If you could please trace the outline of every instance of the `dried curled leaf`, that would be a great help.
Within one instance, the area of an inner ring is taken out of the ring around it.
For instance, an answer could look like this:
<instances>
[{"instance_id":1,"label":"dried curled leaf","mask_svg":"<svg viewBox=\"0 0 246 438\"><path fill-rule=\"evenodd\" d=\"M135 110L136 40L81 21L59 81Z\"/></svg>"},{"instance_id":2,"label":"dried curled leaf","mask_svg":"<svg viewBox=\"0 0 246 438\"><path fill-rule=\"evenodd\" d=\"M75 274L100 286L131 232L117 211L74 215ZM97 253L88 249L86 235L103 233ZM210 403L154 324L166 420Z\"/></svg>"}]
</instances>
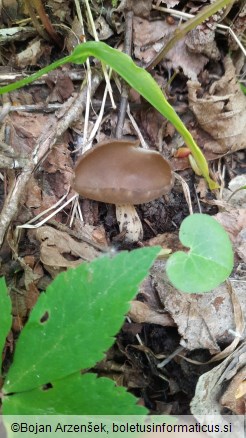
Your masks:
<instances>
[{"instance_id":1,"label":"dried curled leaf","mask_svg":"<svg viewBox=\"0 0 246 438\"><path fill-rule=\"evenodd\" d=\"M234 66L229 56L224 59L225 72L224 76L220 79L212 84L208 92L204 93L202 98L197 98L198 92L202 92L201 84L197 82L188 81L189 104L203 130L210 134L212 141L204 144L204 148L215 153L223 153L234 152L238 150L246 148L246 139L245 135L246 123L246 97L243 93L237 80Z\"/></svg>"}]
</instances>

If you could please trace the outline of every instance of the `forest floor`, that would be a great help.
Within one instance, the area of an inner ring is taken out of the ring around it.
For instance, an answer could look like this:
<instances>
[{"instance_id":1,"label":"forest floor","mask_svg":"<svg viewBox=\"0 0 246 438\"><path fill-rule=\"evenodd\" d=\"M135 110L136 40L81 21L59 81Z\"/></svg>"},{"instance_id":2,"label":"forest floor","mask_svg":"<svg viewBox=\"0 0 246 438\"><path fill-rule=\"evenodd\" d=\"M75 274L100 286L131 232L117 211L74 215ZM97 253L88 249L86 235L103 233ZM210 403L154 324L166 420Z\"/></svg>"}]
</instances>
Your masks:
<instances>
[{"instance_id":1,"label":"forest floor","mask_svg":"<svg viewBox=\"0 0 246 438\"><path fill-rule=\"evenodd\" d=\"M1 209L0 224L0 274L6 278L13 304L13 323L5 351L4 371L8 369L13 357L15 342L39 296L59 272L109 252L158 245L173 252L181 247L178 236L181 223L191 213L205 213L215 217L229 234L235 254L235 265L229 280L207 294L184 294L163 280L165 261L157 261L141 287L114 345L94 370L100 375L106 375L133 392L153 414L190 414L193 408L206 403L200 393L195 395L198 380L206 371L215 390L211 395L211 406L219 403L222 412L245 414L245 388L238 399L235 394L246 377L246 354L238 367L238 348L245 346L246 278L246 85L245 38L246 9L243 1L235 1L232 7L217 13L178 40L150 72L206 157L212 178L220 185L219 189L211 191L203 177L195 173L189 161L189 151L175 128L133 89L127 89L129 108L119 116L119 110L126 87L120 93L120 80L114 73L111 78L111 98L102 75L98 76L99 62L90 57L90 67L68 64L43 76L33 83L16 91L2 95L0 154L1 165L0 198ZM122 51L127 40L127 50L136 64L146 68L190 15L197 15L211 1L159 0L122 1L113 7L111 1L90 1L92 19L87 3L54 0L38 1L23 8L20 1L5 1L1 7L0 85L4 86L30 74L69 54L76 45L95 38L96 30L98 39ZM172 191L160 198L136 207L143 229L143 238L130 243L123 228L120 232L114 205L75 197L75 191L71 188L75 163L81 153L95 144L115 137L117 128L121 137L130 141L139 138L142 146L159 151L170 163L177 176ZM40 227L30 227L45 218ZM33 164L32 171L28 173L25 166ZM228 29L237 35L236 41ZM221 375L225 384L222 392ZM13 161L20 164L14 169ZM92 87L88 93L88 80ZM116 124L120 118L123 126Z\"/></svg>"}]
</instances>

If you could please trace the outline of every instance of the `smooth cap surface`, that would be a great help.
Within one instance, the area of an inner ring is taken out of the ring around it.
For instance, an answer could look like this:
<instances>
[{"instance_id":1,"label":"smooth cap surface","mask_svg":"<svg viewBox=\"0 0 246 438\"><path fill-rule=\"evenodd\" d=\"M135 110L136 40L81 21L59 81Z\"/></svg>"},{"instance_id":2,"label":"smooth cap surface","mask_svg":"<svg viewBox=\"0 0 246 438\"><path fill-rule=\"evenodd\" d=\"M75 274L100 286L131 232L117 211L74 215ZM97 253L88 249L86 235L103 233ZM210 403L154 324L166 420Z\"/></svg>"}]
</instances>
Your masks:
<instances>
[{"instance_id":1,"label":"smooth cap surface","mask_svg":"<svg viewBox=\"0 0 246 438\"><path fill-rule=\"evenodd\" d=\"M143 149L138 147L139 141L131 142L127 140L123 140L111 139L98 144L82 156L75 168L75 175L73 184L73 188L81 195L86 198L107 203L120 204L138 204L145 203L160 197L171 190L173 183L172 171L169 162L163 158L159 152Z\"/></svg>"}]
</instances>

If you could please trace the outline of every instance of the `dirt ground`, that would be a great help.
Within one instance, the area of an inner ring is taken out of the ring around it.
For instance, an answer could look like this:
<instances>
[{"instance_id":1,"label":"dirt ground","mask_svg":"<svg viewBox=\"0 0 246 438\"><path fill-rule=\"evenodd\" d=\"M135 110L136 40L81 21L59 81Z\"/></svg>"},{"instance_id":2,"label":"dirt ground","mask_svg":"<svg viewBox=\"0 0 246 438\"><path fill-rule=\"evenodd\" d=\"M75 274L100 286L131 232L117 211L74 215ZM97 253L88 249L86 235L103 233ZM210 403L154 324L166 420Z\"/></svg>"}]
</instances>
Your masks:
<instances>
[{"instance_id":1,"label":"dirt ground","mask_svg":"<svg viewBox=\"0 0 246 438\"><path fill-rule=\"evenodd\" d=\"M214 216L230 235L235 255L235 265L229 281L207 294L183 294L162 278L165 261L157 261L141 287L114 345L94 370L101 376L108 376L134 393L153 414L191 414L205 405L200 377L209 371L207 383L212 381L215 393L211 391L211 406L219 405L221 413L245 414L245 389L239 398L234 394L246 378L245 331L244 321L246 306L246 190L240 190L230 198L231 193L246 185L246 78L245 49L246 8L244 2L239 0L211 17L176 42L153 68L148 67L158 53L189 18L188 14L196 15L214 1L160 0L123 1L90 1L92 21L85 4L80 7L73 1L60 2L56 0L36 1L36 8L28 2L4 0L1 4L0 86L22 78L69 54L76 45L95 38L95 29L98 39L120 50L127 50L136 64L149 70L207 158L212 178L219 183L220 189L210 191L204 179L194 171L189 160L189 151L174 127L134 90L124 86L116 75L111 75L112 99L105 91L105 78L98 71L101 63L90 57L90 73L87 65L68 64L47 74L28 86L2 96L0 154L1 165L0 196L0 275L5 277L10 290L13 307L13 323L5 351L4 372L12 361L15 342L40 294L58 273L83 261L89 261L109 251L119 251L158 244L173 251L180 248L178 233L182 221L192 212L201 212ZM81 153L95 144L116 137L130 140L140 139L142 146L158 151L169 161L176 176L172 190L160 198L136 207L143 229L143 237L129 243L125 230L120 231L114 205L76 197L72 184L75 164ZM119 109L127 92L129 107L122 115ZM28 174L25 169L32 159L35 149L37 160ZM88 76L91 82L91 94L87 100ZM29 226L47 218L37 229ZM236 38L227 29L233 29Z\"/></svg>"}]
</instances>

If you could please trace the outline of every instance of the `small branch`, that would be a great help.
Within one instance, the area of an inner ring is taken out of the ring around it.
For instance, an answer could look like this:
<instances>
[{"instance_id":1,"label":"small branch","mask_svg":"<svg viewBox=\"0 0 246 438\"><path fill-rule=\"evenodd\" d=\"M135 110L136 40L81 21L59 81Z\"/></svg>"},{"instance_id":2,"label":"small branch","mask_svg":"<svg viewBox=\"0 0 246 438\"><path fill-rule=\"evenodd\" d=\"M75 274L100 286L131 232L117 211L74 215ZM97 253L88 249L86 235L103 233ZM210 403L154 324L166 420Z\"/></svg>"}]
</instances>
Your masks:
<instances>
[{"instance_id":1,"label":"small branch","mask_svg":"<svg viewBox=\"0 0 246 438\"><path fill-rule=\"evenodd\" d=\"M38 31L43 38L47 39L47 36L40 25L36 17L33 7L35 7L35 8L38 13L43 25L51 39L61 48L63 48L63 44L61 39L59 35L54 29L50 20L47 14L46 13L41 0L26 0L26 4L28 9L28 11L33 22Z\"/></svg>"},{"instance_id":2,"label":"small branch","mask_svg":"<svg viewBox=\"0 0 246 438\"><path fill-rule=\"evenodd\" d=\"M14 157L9 157L0 153L0 168L6 168L11 169L24 168L29 160L28 158L19 157L13 158Z\"/></svg>"},{"instance_id":3,"label":"small branch","mask_svg":"<svg viewBox=\"0 0 246 438\"><path fill-rule=\"evenodd\" d=\"M124 81L122 85L122 89L121 96L120 106L117 123L116 130L116 138L119 138L118 139L122 137L123 128L127 109L128 99L128 86ZM131 56L132 41L133 23L133 12L131 11L127 11L125 15L125 33L124 48L124 52L130 56Z\"/></svg>"},{"instance_id":4,"label":"small branch","mask_svg":"<svg viewBox=\"0 0 246 438\"><path fill-rule=\"evenodd\" d=\"M15 217L17 213L22 195L26 192L26 186L30 179L31 175L46 156L54 145L59 137L62 136L67 129L74 121L79 119L84 110L87 92L87 86L85 86L78 95L76 100L70 107L65 114L50 130L46 130L39 138L34 149L32 156L25 165L21 174L17 178L10 188L0 216L0 248L3 242L5 234L11 222ZM102 74L98 72L92 77L91 90L92 94L94 94L102 79Z\"/></svg>"},{"instance_id":5,"label":"small branch","mask_svg":"<svg viewBox=\"0 0 246 438\"><path fill-rule=\"evenodd\" d=\"M1 86L14 82L21 80L27 77L28 75L23 72L21 73L16 73L10 72L12 73L4 72L6 73L0 72L0 80ZM80 81L84 80L85 76L84 72L81 68L78 70L68 70L66 71L66 75L73 81ZM34 85L39 84L46 84L46 79L48 78L48 74L44 74L43 76L33 82Z\"/></svg>"},{"instance_id":6,"label":"small branch","mask_svg":"<svg viewBox=\"0 0 246 438\"><path fill-rule=\"evenodd\" d=\"M33 24L36 29L36 30L40 36L46 40L50 40L49 39L46 33L43 28L40 24L36 16L36 14L33 6L31 1L30 0L26 0L25 3L29 14Z\"/></svg>"}]
</instances>

